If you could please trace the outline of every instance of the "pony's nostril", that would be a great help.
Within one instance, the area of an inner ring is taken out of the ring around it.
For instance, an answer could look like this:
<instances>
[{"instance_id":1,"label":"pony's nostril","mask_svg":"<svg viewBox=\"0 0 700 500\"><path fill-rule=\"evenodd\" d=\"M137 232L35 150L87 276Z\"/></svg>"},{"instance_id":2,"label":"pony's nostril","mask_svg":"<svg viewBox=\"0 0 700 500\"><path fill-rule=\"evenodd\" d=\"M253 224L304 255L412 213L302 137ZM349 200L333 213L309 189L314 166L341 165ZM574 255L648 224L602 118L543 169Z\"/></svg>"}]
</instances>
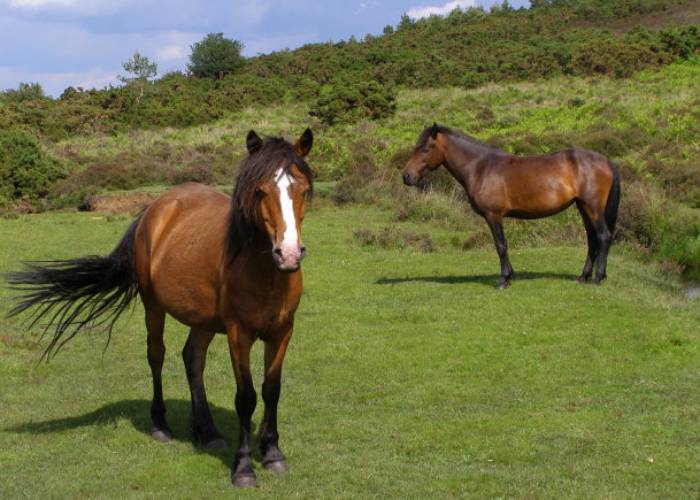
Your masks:
<instances>
[{"instance_id":1,"label":"pony's nostril","mask_svg":"<svg viewBox=\"0 0 700 500\"><path fill-rule=\"evenodd\" d=\"M273 249L273 253L278 256L281 257L282 257L282 249L279 247L274 247Z\"/></svg>"},{"instance_id":2,"label":"pony's nostril","mask_svg":"<svg viewBox=\"0 0 700 500\"><path fill-rule=\"evenodd\" d=\"M410 174L407 172L403 174L403 177L404 183L409 184L411 179Z\"/></svg>"},{"instance_id":3,"label":"pony's nostril","mask_svg":"<svg viewBox=\"0 0 700 500\"><path fill-rule=\"evenodd\" d=\"M300 249L300 254L301 258L304 258L306 255L307 250L305 246L301 246Z\"/></svg>"}]
</instances>

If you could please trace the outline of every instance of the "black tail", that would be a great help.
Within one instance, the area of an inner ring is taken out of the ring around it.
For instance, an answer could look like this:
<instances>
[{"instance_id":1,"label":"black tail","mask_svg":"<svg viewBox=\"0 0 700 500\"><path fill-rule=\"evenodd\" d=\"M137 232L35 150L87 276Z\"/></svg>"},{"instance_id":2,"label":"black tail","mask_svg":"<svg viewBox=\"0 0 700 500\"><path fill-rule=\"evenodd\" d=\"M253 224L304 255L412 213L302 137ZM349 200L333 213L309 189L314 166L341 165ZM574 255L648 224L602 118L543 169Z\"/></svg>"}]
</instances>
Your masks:
<instances>
[{"instance_id":1,"label":"black tail","mask_svg":"<svg viewBox=\"0 0 700 500\"><path fill-rule=\"evenodd\" d=\"M613 174L613 183L610 190L606 204L605 213L606 222L611 235L614 236L614 232L617 220L621 193L620 173L618 167L610 162L608 162Z\"/></svg>"},{"instance_id":2,"label":"black tail","mask_svg":"<svg viewBox=\"0 0 700 500\"><path fill-rule=\"evenodd\" d=\"M109 341L114 323L139 292L134 262L134 244L137 225L140 220L140 215L131 225L121 241L107 257L94 256L64 261L53 261L29 263L24 271L7 275L7 281L13 288L24 292L13 309L8 313L10 317L34 308L29 319L31 328L44 318L48 320L43 333L53 328L53 337L41 359L51 357L86 326L106 326Z\"/></svg>"}]
</instances>

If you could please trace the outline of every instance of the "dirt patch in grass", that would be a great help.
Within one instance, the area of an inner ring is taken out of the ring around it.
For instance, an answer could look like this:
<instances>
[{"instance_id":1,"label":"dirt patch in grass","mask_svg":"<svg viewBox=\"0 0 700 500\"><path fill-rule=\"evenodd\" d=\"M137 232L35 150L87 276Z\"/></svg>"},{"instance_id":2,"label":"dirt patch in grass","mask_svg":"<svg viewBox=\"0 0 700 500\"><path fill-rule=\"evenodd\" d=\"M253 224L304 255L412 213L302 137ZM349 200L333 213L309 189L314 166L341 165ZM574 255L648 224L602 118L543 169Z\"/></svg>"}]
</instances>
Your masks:
<instances>
[{"instance_id":1,"label":"dirt patch in grass","mask_svg":"<svg viewBox=\"0 0 700 500\"><path fill-rule=\"evenodd\" d=\"M160 195L156 193L138 192L140 193L131 193L93 196L87 199L80 208L85 211L116 213L130 213L139 211L151 204Z\"/></svg>"}]
</instances>

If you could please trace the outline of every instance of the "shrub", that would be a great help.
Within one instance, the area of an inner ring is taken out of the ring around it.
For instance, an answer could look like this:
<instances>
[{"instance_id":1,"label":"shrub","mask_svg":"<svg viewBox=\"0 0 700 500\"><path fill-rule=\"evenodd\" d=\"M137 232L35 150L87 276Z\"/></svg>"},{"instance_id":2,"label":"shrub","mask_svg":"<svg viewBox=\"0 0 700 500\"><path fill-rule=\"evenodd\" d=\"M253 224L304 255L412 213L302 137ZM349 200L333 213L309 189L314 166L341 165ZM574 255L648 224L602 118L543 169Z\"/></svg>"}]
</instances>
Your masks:
<instances>
[{"instance_id":1,"label":"shrub","mask_svg":"<svg viewBox=\"0 0 700 500\"><path fill-rule=\"evenodd\" d=\"M357 81L353 83L349 81L337 81L321 90L320 95L310 114L317 117L323 122L330 125L338 123L353 123L365 118L372 120L376 120L392 116L396 109L396 89L388 85L383 85L373 79L369 81Z\"/></svg>"},{"instance_id":2,"label":"shrub","mask_svg":"<svg viewBox=\"0 0 700 500\"><path fill-rule=\"evenodd\" d=\"M373 230L365 228L358 229L354 233L355 239L363 246L377 246L384 249L399 248L413 248L422 252L429 253L434 251L435 247L431 237L427 234L421 234L408 230L399 229L395 227L386 227L380 230Z\"/></svg>"},{"instance_id":3,"label":"shrub","mask_svg":"<svg viewBox=\"0 0 700 500\"><path fill-rule=\"evenodd\" d=\"M20 83L17 89L9 89L1 93L7 102L21 102L40 99L44 99L45 95L43 89L39 83Z\"/></svg>"},{"instance_id":4,"label":"shrub","mask_svg":"<svg viewBox=\"0 0 700 500\"><path fill-rule=\"evenodd\" d=\"M63 164L43 151L36 138L30 134L18 129L0 131L0 203L18 199L33 200L45 196L50 185L55 181L65 176L65 168Z\"/></svg>"}]
</instances>

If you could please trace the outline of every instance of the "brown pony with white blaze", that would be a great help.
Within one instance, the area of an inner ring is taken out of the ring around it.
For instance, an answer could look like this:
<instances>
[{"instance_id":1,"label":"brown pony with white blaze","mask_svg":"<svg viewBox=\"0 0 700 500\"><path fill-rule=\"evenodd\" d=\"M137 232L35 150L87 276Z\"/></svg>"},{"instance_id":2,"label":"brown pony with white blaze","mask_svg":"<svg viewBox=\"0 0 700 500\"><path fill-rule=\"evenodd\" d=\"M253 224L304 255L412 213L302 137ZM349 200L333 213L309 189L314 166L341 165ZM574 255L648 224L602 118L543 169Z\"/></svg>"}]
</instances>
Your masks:
<instances>
[{"instance_id":1,"label":"brown pony with white blaze","mask_svg":"<svg viewBox=\"0 0 700 500\"><path fill-rule=\"evenodd\" d=\"M192 426L195 442L210 449L226 446L212 419L203 382L206 353L215 333L226 333L237 386L235 404L240 424L239 442L231 480L237 486L255 486L256 478L252 461L251 418L257 402L249 365L250 348L258 338L264 341L265 372L262 392L265 408L259 438L263 467L283 473L288 465L278 446L277 407L280 394L282 365L293 330L294 317L302 292L301 262L306 252L300 236L306 197L312 188L312 173L304 159L312 148L313 134L307 129L295 146L277 137L263 140L251 130L247 138L248 157L241 166L232 199L214 189L193 183L177 186L159 198L136 219L110 256L32 264L26 271L10 275L9 282L26 292L11 314L17 314L35 306L32 325L44 317L56 329L44 356L52 355L87 325L106 324L110 327L138 293L145 306L148 359L153 376L152 436L159 441L169 441L172 435L165 416L161 377L165 351L163 335L165 317L167 313L191 328L182 354L192 397Z\"/></svg>"},{"instance_id":2,"label":"brown pony with white blaze","mask_svg":"<svg viewBox=\"0 0 700 500\"><path fill-rule=\"evenodd\" d=\"M590 280L596 263L597 267L594 283L600 284L605 278L608 253L617 218L620 196L620 179L618 170L606 157L591 150L571 149L548 155L520 157L496 149L471 137L436 124L422 131L412 155L404 167L402 174L405 185L416 185L426 173L444 165L465 190L471 207L485 219L491 231L501 263L501 275L497 288L507 288L514 274L508 255L502 223L504 217L531 219L546 217L559 213L575 203L583 219L588 239L588 252L582 273L578 280L583 283Z\"/></svg>"}]
</instances>

